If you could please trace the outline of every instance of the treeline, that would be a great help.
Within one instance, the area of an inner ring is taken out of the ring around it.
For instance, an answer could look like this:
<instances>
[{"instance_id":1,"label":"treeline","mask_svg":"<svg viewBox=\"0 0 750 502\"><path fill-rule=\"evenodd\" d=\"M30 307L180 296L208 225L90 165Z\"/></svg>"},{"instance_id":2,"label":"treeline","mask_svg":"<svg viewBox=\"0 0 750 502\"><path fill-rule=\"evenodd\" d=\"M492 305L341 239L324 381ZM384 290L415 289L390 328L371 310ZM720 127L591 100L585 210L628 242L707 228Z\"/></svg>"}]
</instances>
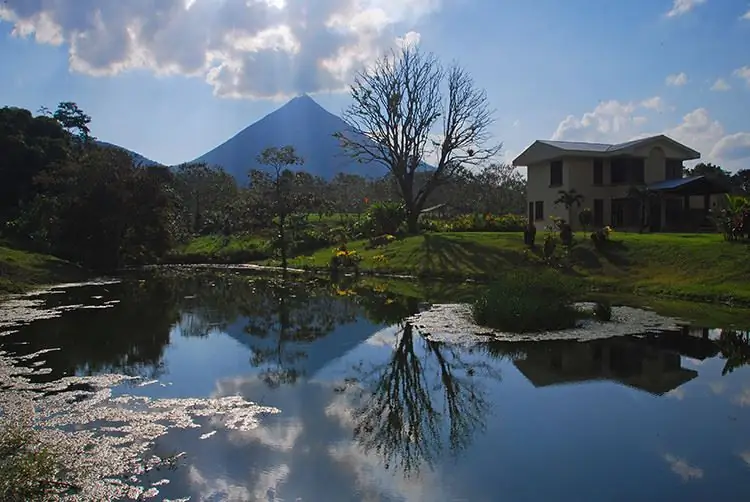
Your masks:
<instances>
[{"instance_id":1,"label":"treeline","mask_svg":"<svg viewBox=\"0 0 750 502\"><path fill-rule=\"evenodd\" d=\"M273 234L278 231L278 217L281 213L299 216L361 213L377 202L404 202L402 192L392 176L376 179L341 173L329 181L304 172L304 158L276 173L265 159L249 159L248 179L238 181L220 168L201 164L186 164L175 167L142 167L124 150L99 145L90 134L90 118L75 103L63 102L54 112L44 109L36 116L26 109L10 107L0 108L0 177L0 227L3 237L95 269L113 269L124 265L155 262L178 244L198 235L248 233ZM525 181L511 166L493 164L464 174L435 189L429 199L430 205L445 204L457 213L524 213ZM415 186L425 183L429 174L416 172ZM280 213L280 200L286 207Z\"/></svg>"}]
</instances>

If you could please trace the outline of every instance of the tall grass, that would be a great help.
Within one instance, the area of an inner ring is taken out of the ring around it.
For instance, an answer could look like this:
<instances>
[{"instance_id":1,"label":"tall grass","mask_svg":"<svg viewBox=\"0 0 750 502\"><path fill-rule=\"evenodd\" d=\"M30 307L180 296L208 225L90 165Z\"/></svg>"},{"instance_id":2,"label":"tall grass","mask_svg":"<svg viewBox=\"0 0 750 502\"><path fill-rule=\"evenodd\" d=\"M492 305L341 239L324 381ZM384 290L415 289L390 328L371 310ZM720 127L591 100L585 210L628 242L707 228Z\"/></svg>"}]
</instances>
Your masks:
<instances>
[{"instance_id":1,"label":"tall grass","mask_svg":"<svg viewBox=\"0 0 750 502\"><path fill-rule=\"evenodd\" d=\"M483 326L510 332L530 332L566 329L574 327L582 314L573 305L576 294L580 291L580 284L572 279L550 270L537 270L533 271L519 270L509 274L489 287L475 302L473 306L474 321Z\"/></svg>"}]
</instances>

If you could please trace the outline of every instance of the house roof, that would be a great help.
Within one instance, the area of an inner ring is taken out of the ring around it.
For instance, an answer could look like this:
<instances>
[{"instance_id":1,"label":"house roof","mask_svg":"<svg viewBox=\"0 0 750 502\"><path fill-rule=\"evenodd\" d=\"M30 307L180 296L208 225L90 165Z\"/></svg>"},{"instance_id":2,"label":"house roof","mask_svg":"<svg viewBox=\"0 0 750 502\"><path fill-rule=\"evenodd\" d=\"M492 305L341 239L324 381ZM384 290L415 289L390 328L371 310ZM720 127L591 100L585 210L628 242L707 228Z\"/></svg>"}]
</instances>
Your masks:
<instances>
[{"instance_id":1,"label":"house roof","mask_svg":"<svg viewBox=\"0 0 750 502\"><path fill-rule=\"evenodd\" d=\"M729 188L719 181L703 175L662 181L647 186L648 191L661 192L666 192L690 194L698 195L702 194L729 193Z\"/></svg>"},{"instance_id":2,"label":"house roof","mask_svg":"<svg viewBox=\"0 0 750 502\"><path fill-rule=\"evenodd\" d=\"M526 166L531 163L542 162L568 155L582 155L602 157L608 157L630 153L636 149L654 142L662 141L670 144L683 153L681 160L692 160L700 158L700 153L664 135L657 135L616 144L560 141L546 140L537 140L513 161L513 166Z\"/></svg>"}]
</instances>

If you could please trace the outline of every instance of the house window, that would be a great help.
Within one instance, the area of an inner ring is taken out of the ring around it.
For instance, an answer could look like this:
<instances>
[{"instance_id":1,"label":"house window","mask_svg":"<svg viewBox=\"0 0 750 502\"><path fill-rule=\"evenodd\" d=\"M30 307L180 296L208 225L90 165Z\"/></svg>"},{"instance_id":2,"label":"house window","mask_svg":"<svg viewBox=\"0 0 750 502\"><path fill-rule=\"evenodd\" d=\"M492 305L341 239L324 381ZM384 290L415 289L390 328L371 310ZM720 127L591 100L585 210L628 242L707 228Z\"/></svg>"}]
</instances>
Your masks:
<instances>
[{"instance_id":1,"label":"house window","mask_svg":"<svg viewBox=\"0 0 750 502\"><path fill-rule=\"evenodd\" d=\"M528 218L529 222L534 221L534 204L533 202L529 202L528 205Z\"/></svg>"},{"instance_id":2,"label":"house window","mask_svg":"<svg viewBox=\"0 0 750 502\"><path fill-rule=\"evenodd\" d=\"M535 220L538 221L544 220L544 202L542 201L536 201L535 204Z\"/></svg>"},{"instance_id":3,"label":"house window","mask_svg":"<svg viewBox=\"0 0 750 502\"><path fill-rule=\"evenodd\" d=\"M595 227L602 227L604 224L604 218L603 211L604 203L603 199L594 199L593 204L594 202L593 215L593 223Z\"/></svg>"},{"instance_id":4,"label":"house window","mask_svg":"<svg viewBox=\"0 0 750 502\"><path fill-rule=\"evenodd\" d=\"M619 183L623 183L627 182L627 168L626 159L622 158L612 159L611 164L611 180L613 184Z\"/></svg>"},{"instance_id":5,"label":"house window","mask_svg":"<svg viewBox=\"0 0 750 502\"><path fill-rule=\"evenodd\" d=\"M550 165L550 186L561 186L563 183L563 165L562 161L553 161Z\"/></svg>"},{"instance_id":6,"label":"house window","mask_svg":"<svg viewBox=\"0 0 750 502\"><path fill-rule=\"evenodd\" d=\"M666 168L665 179L668 180L674 179L678 179L683 177L683 166L681 160L667 159L666 162Z\"/></svg>"},{"instance_id":7,"label":"house window","mask_svg":"<svg viewBox=\"0 0 750 502\"><path fill-rule=\"evenodd\" d=\"M645 178L645 160L641 158L626 157L612 159L611 164L611 180L613 184L636 183L643 183Z\"/></svg>"},{"instance_id":8,"label":"house window","mask_svg":"<svg viewBox=\"0 0 750 502\"><path fill-rule=\"evenodd\" d=\"M593 162L593 185L603 185L603 160L599 159L595 159Z\"/></svg>"},{"instance_id":9,"label":"house window","mask_svg":"<svg viewBox=\"0 0 750 502\"><path fill-rule=\"evenodd\" d=\"M645 159L638 158L634 159L631 159L630 180L628 181L635 183L644 183L645 177Z\"/></svg>"}]
</instances>

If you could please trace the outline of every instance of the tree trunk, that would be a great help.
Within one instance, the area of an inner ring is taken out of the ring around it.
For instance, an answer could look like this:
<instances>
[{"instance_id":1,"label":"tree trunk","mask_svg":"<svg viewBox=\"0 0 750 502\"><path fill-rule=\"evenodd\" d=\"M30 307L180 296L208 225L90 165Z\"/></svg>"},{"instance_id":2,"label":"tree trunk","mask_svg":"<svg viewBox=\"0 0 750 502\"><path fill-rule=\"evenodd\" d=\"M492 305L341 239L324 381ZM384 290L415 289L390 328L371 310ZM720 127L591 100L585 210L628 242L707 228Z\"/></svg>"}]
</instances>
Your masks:
<instances>
[{"instance_id":1,"label":"tree trunk","mask_svg":"<svg viewBox=\"0 0 750 502\"><path fill-rule=\"evenodd\" d=\"M280 224L278 236L280 249L282 268L285 273L287 269L287 256L285 228L285 223L286 215L282 213L279 217Z\"/></svg>"},{"instance_id":2,"label":"tree trunk","mask_svg":"<svg viewBox=\"0 0 750 502\"><path fill-rule=\"evenodd\" d=\"M408 233L411 235L416 235L419 231L419 220L418 222L420 212L413 206L411 208L407 208L407 216L406 220Z\"/></svg>"}]
</instances>

